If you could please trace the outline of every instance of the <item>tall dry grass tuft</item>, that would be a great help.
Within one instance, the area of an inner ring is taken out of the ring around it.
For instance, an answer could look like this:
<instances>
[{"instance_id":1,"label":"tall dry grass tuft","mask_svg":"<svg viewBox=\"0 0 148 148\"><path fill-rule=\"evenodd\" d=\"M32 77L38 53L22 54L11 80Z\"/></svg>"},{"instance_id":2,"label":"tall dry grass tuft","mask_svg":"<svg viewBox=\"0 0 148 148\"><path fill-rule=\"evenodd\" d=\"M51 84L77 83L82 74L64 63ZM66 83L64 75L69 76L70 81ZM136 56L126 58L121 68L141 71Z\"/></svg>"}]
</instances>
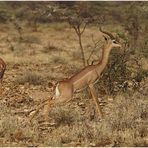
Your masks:
<instances>
[{"instance_id":1,"label":"tall dry grass tuft","mask_svg":"<svg viewBox=\"0 0 148 148\"><path fill-rule=\"evenodd\" d=\"M65 65L67 64L67 60L61 57L62 56L53 55L52 58L52 63L56 64L60 64Z\"/></svg>"},{"instance_id":2,"label":"tall dry grass tuft","mask_svg":"<svg viewBox=\"0 0 148 148\"><path fill-rule=\"evenodd\" d=\"M41 75L39 75L39 74L35 72L31 72L27 71L27 72L23 74L25 75L19 76L17 77L15 81L16 84L20 84L25 85L23 84L28 83L34 85L41 85L43 81Z\"/></svg>"},{"instance_id":3,"label":"tall dry grass tuft","mask_svg":"<svg viewBox=\"0 0 148 148\"><path fill-rule=\"evenodd\" d=\"M42 52L44 53L48 53L52 51L57 52L62 51L62 49L56 45L52 44L54 43L48 42L47 45L45 45Z\"/></svg>"},{"instance_id":4,"label":"tall dry grass tuft","mask_svg":"<svg viewBox=\"0 0 148 148\"><path fill-rule=\"evenodd\" d=\"M81 112L79 112L79 110L75 108L73 108L66 106L57 106L57 107L53 109L52 113L52 117L53 117L58 126L65 125L71 126L76 122L80 121L82 119Z\"/></svg>"},{"instance_id":5,"label":"tall dry grass tuft","mask_svg":"<svg viewBox=\"0 0 148 148\"><path fill-rule=\"evenodd\" d=\"M146 140L148 136L147 127L148 118L146 118L148 115L148 109L147 111L148 103L147 96L141 95L141 94L137 92L133 92L130 94L121 94L117 95L112 105L110 105L110 107L111 113L106 117L106 121L110 126L114 138L115 146L146 146ZM144 115L144 119L143 117ZM139 144L138 142L139 140Z\"/></svg>"},{"instance_id":6,"label":"tall dry grass tuft","mask_svg":"<svg viewBox=\"0 0 148 148\"><path fill-rule=\"evenodd\" d=\"M54 119L58 126L53 130L51 132L48 138L48 145L51 146L108 146L146 146L148 143L147 139L148 137L148 132L147 128L148 116L147 106L148 104L147 97L137 92L131 92L133 93L122 94L118 94L114 99L112 103L110 103L106 106L109 110L109 112L100 123L93 120L91 122L89 119L83 118L82 119L81 110L71 108L67 109L65 107L59 108L55 108L52 114Z\"/></svg>"},{"instance_id":7,"label":"tall dry grass tuft","mask_svg":"<svg viewBox=\"0 0 148 148\"><path fill-rule=\"evenodd\" d=\"M40 38L37 37L32 35L27 35L29 36L24 36L22 40L20 41L23 43L35 44L39 44L40 46L41 42Z\"/></svg>"}]
</instances>

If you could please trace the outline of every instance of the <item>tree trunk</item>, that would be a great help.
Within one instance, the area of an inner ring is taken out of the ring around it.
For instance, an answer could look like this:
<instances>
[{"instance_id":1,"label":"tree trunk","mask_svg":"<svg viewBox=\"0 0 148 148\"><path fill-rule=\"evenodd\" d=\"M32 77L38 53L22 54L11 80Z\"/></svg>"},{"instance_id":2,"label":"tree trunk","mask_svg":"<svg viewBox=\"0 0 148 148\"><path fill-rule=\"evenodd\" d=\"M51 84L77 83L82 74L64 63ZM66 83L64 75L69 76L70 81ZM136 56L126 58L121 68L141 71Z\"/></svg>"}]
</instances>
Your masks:
<instances>
[{"instance_id":1,"label":"tree trunk","mask_svg":"<svg viewBox=\"0 0 148 148\"><path fill-rule=\"evenodd\" d=\"M81 53L83 65L85 67L86 66L85 59L84 51L81 40L81 35L79 35L79 42Z\"/></svg>"}]
</instances>

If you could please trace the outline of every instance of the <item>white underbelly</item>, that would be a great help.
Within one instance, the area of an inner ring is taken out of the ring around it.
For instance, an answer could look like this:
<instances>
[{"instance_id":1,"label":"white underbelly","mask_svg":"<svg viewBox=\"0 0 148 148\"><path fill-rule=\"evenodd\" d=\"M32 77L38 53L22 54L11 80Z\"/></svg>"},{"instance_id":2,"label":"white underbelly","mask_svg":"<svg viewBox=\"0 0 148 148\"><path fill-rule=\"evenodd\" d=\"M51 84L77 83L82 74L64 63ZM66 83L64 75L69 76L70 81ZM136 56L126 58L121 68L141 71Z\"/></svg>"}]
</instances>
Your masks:
<instances>
[{"instance_id":1,"label":"white underbelly","mask_svg":"<svg viewBox=\"0 0 148 148\"><path fill-rule=\"evenodd\" d=\"M58 87L59 85L58 83L55 90L55 96L56 98L60 96L60 92Z\"/></svg>"}]
</instances>

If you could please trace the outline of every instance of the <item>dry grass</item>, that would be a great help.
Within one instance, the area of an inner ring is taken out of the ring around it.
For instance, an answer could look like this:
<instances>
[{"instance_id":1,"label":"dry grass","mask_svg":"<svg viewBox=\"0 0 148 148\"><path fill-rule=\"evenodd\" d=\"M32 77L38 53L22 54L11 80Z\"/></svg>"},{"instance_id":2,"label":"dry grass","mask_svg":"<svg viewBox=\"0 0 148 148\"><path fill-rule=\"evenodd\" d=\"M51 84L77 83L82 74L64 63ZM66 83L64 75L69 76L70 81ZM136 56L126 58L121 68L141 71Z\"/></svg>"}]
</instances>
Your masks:
<instances>
[{"instance_id":1,"label":"dry grass","mask_svg":"<svg viewBox=\"0 0 148 148\"><path fill-rule=\"evenodd\" d=\"M54 57L53 55L52 62L58 64L63 64L63 65L67 64L66 61L66 60L59 56L55 55Z\"/></svg>"},{"instance_id":2,"label":"dry grass","mask_svg":"<svg viewBox=\"0 0 148 148\"><path fill-rule=\"evenodd\" d=\"M38 74L34 72L29 72L29 71L25 73L23 74L25 75L17 77L16 81L14 81L18 84L25 85L23 84L29 83L31 86L31 84L34 85L41 85L43 81L42 82L42 78L41 75Z\"/></svg>"},{"instance_id":3,"label":"dry grass","mask_svg":"<svg viewBox=\"0 0 148 148\"><path fill-rule=\"evenodd\" d=\"M147 125L148 120L147 119L148 114L147 107L148 102L146 101L147 97L143 96L139 93L135 93L132 97L131 94L124 95L126 94L120 94L116 96L114 100L108 107L111 112L107 115L106 115L105 119L101 122L90 121L86 119L82 120L82 115L79 114L79 116L73 112L71 112L71 109L67 111L63 108L55 111L59 113L54 114L54 118L58 126L51 133L48 139L48 146L77 146L77 144L81 146L92 146L90 145L97 146L133 146L146 146L148 141L147 140L148 136ZM142 117L143 113L145 117Z\"/></svg>"},{"instance_id":4,"label":"dry grass","mask_svg":"<svg viewBox=\"0 0 148 148\"><path fill-rule=\"evenodd\" d=\"M50 42L48 42L46 46L44 48L43 53L48 53L53 51L56 52L61 52L59 51L63 50L58 47L54 45Z\"/></svg>"},{"instance_id":5,"label":"dry grass","mask_svg":"<svg viewBox=\"0 0 148 148\"><path fill-rule=\"evenodd\" d=\"M30 44L34 44L32 43L37 44L41 44L41 42L39 38L35 36L24 36L22 40L20 41L28 44L29 43Z\"/></svg>"},{"instance_id":6,"label":"dry grass","mask_svg":"<svg viewBox=\"0 0 148 148\"><path fill-rule=\"evenodd\" d=\"M132 146L146 146L147 140L146 140L148 136L147 133L147 122L148 122L147 118L148 114L147 107L148 102L147 101L147 96L145 96L141 94L136 92L137 93L132 92L131 94L121 94L116 97L113 103L115 103L111 106L110 110L111 108L112 113L108 115L106 122L109 124L116 139L115 140L117 143L116 147L117 146L127 146L125 145ZM138 144L138 141L143 141L143 142Z\"/></svg>"},{"instance_id":7,"label":"dry grass","mask_svg":"<svg viewBox=\"0 0 148 148\"><path fill-rule=\"evenodd\" d=\"M80 69L82 65L81 62L78 42L73 30L67 27L67 24L61 24L53 23L48 26L39 25L39 32L32 32L30 28L24 28L25 35L26 39L25 42L18 42L17 37L16 38L16 44L13 44L17 51L11 52L4 39L0 42L4 52L0 55L7 62L7 70L5 74L4 81L5 90L3 95L0 99L0 146L148 146L147 123L148 123L147 98L147 80L143 81L140 86L141 87L140 92L130 90L124 93L119 93L115 96L109 96L113 99L112 101L105 99L109 97L103 95L103 101L107 103L102 107L105 117L101 122L98 122L96 118L91 119L90 114L94 105L91 100L88 99L88 94L84 91L83 93L79 93L74 96L74 100L63 106L58 106L52 109L49 115L53 120L55 124L48 126L43 125L40 123L42 119L42 112L39 113L31 125L27 122L30 112L45 99L49 97L52 91L47 85L50 81L54 83L72 75ZM96 27L90 26L86 31L83 37L84 46L86 51L90 51L88 44L92 44L91 35L93 32L95 40L99 40L100 35ZM2 32L4 37L8 33L12 33L9 35L13 38L16 34L15 30L4 29L8 32ZM32 98L32 103L26 102L20 102L16 100L24 97L27 99ZM147 59L143 58L143 66L147 71ZM14 99L15 101L13 106L8 103ZM36 51L33 55L29 54L29 52L34 50ZM99 55L100 50L98 49L94 54ZM112 28L112 26L107 26L107 28ZM25 85L29 83L31 85Z\"/></svg>"}]
</instances>

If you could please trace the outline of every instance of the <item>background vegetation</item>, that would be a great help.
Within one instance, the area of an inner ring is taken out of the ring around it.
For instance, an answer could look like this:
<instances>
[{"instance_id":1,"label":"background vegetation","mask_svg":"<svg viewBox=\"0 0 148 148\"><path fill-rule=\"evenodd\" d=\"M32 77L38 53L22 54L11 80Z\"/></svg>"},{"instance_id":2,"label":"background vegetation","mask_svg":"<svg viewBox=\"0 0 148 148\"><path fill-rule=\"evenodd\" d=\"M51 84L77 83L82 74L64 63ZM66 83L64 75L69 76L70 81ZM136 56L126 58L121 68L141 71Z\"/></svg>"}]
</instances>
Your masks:
<instances>
[{"instance_id":1,"label":"background vegetation","mask_svg":"<svg viewBox=\"0 0 148 148\"><path fill-rule=\"evenodd\" d=\"M76 2L72 1L66 2L25 2L0 2L0 56L7 64L7 69L4 77L3 88L3 93L0 98L0 146L148 146L148 110L148 92L148 58L148 25L147 21L148 17L148 2ZM85 89L83 92L75 94L73 100L63 106L56 106L48 115L53 121L45 126L42 120L42 111L36 117L32 125L27 122L29 117L36 106L53 94L53 90L52 85L58 81L71 76L84 66L96 62L101 56L101 47L105 44L102 35L99 31L99 26L108 31L113 32L123 45L122 49L113 49L107 67L103 73L100 80L96 85L96 89L101 99L101 106L104 114L104 118L100 123L97 119L94 106L89 93Z\"/></svg>"}]
</instances>

